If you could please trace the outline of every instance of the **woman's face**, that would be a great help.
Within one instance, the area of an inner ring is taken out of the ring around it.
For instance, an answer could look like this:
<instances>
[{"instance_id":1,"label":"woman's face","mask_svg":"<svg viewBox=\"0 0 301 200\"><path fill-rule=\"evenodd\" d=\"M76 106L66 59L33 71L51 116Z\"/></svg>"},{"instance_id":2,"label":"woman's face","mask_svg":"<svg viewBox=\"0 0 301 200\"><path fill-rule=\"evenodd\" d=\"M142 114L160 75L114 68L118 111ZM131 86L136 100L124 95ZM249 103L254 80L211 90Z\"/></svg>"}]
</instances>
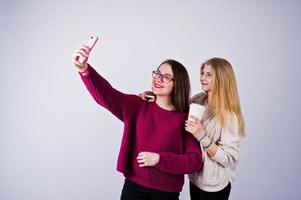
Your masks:
<instances>
[{"instance_id":1,"label":"woman's face","mask_svg":"<svg viewBox=\"0 0 301 200\"><path fill-rule=\"evenodd\" d=\"M211 66L212 65L205 65L201 72L201 77L200 82L201 80L202 89L207 92L208 92L212 91L214 84L214 72Z\"/></svg>"},{"instance_id":2,"label":"woman's face","mask_svg":"<svg viewBox=\"0 0 301 200\"><path fill-rule=\"evenodd\" d=\"M169 96L171 93L173 89L174 83L173 77L173 73L172 69L170 65L166 63L164 63L157 70L160 74L158 78L153 78L152 81L152 90L155 95L160 96ZM168 82L167 83L163 81L164 77L162 76L169 76L173 79Z\"/></svg>"}]
</instances>

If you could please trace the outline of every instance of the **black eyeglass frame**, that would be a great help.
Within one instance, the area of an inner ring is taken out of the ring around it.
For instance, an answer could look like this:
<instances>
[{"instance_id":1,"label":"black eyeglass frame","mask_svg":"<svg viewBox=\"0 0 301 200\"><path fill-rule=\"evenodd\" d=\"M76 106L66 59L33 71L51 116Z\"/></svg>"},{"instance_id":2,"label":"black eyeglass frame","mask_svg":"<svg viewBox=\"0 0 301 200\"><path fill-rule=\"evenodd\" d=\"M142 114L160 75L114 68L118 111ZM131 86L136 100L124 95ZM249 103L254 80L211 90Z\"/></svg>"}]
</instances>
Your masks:
<instances>
[{"instance_id":1,"label":"black eyeglass frame","mask_svg":"<svg viewBox=\"0 0 301 200\"><path fill-rule=\"evenodd\" d=\"M155 79L161 78L161 81L165 83L170 83L168 82L173 81L175 80L171 75L167 74L160 74L162 73L158 70L154 70L153 72L152 70L152 78Z\"/></svg>"}]
</instances>

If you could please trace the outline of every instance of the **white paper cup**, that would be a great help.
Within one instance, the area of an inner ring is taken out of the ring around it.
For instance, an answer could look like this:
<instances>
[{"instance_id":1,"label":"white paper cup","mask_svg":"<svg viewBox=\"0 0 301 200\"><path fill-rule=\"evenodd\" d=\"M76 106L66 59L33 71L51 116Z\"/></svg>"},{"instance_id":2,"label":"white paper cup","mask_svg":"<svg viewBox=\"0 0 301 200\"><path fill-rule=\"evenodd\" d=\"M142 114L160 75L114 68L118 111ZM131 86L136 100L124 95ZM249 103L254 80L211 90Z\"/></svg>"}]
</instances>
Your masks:
<instances>
[{"instance_id":1,"label":"white paper cup","mask_svg":"<svg viewBox=\"0 0 301 200\"><path fill-rule=\"evenodd\" d=\"M201 104L191 103L190 106L189 112L188 119L192 116L194 116L198 118L200 120L201 120L205 110L205 106L199 105Z\"/></svg>"}]
</instances>

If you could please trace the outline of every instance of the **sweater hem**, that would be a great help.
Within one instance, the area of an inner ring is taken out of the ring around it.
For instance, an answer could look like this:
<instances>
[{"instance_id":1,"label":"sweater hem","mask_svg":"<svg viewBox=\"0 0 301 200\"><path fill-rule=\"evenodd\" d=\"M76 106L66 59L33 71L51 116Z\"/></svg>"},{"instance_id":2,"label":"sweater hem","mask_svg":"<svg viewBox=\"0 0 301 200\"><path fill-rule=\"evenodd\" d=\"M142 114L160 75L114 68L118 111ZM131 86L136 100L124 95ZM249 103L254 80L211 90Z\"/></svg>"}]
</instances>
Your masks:
<instances>
[{"instance_id":1,"label":"sweater hem","mask_svg":"<svg viewBox=\"0 0 301 200\"><path fill-rule=\"evenodd\" d=\"M174 193L177 192L181 192L182 190L182 188L183 184L179 189L179 185L178 187L168 187L168 185L165 185L165 187L163 187L159 185L157 185L151 184L147 182L136 177L128 177L126 176L124 177L131 181L132 181L142 186L147 188L152 189L158 190L164 192L170 192Z\"/></svg>"},{"instance_id":2,"label":"sweater hem","mask_svg":"<svg viewBox=\"0 0 301 200\"><path fill-rule=\"evenodd\" d=\"M222 190L232 181L229 181L228 179L215 185L212 185L199 183L193 180L190 180L192 183L202 190L206 191L207 192L217 192Z\"/></svg>"}]
</instances>

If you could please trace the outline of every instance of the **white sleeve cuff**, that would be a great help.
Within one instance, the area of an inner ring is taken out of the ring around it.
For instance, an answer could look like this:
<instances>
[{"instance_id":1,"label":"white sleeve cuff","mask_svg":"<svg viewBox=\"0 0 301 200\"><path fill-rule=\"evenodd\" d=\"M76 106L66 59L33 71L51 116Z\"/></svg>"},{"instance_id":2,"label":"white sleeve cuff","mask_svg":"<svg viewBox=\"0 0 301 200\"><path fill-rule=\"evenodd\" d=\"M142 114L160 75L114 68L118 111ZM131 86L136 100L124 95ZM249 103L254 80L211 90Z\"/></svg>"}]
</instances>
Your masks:
<instances>
[{"instance_id":1,"label":"white sleeve cuff","mask_svg":"<svg viewBox=\"0 0 301 200\"><path fill-rule=\"evenodd\" d=\"M210 159L214 160L219 163L223 163L224 159L224 154L223 150L219 147L218 148L215 155Z\"/></svg>"}]
</instances>

